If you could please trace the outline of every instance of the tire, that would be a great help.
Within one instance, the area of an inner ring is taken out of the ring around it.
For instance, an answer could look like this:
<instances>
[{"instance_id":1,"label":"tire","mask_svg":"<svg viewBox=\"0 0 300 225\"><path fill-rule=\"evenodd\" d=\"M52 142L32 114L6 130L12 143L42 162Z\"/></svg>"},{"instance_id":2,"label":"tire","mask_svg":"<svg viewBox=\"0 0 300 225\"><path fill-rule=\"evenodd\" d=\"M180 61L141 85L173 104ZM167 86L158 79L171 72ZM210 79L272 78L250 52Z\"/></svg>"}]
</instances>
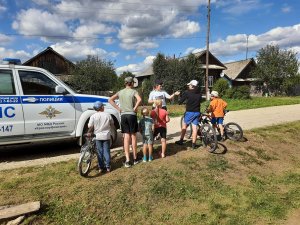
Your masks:
<instances>
[{"instance_id":1,"label":"tire","mask_svg":"<svg viewBox=\"0 0 300 225\"><path fill-rule=\"evenodd\" d=\"M207 149L208 151L212 153L213 152L217 149L218 145L218 143L215 129L213 129L211 125L207 124L202 124L200 128L200 132L199 132L202 136L202 140L203 144Z\"/></svg>"},{"instance_id":2,"label":"tire","mask_svg":"<svg viewBox=\"0 0 300 225\"><path fill-rule=\"evenodd\" d=\"M185 137L188 139L190 139L192 135L192 125L191 124L187 127ZM182 116L180 122L180 126L182 129L183 124L184 116Z\"/></svg>"},{"instance_id":3,"label":"tire","mask_svg":"<svg viewBox=\"0 0 300 225\"><path fill-rule=\"evenodd\" d=\"M89 172L91 166L93 155L90 150L88 145L84 145L83 147L82 145L82 150L80 154L80 157L78 163L78 167L79 173L80 175L86 177Z\"/></svg>"},{"instance_id":4,"label":"tire","mask_svg":"<svg viewBox=\"0 0 300 225\"><path fill-rule=\"evenodd\" d=\"M241 127L236 123L232 122L228 123L227 123L224 128L226 136L226 137L230 139L230 140L237 141L241 140L243 137L243 131Z\"/></svg>"}]
</instances>

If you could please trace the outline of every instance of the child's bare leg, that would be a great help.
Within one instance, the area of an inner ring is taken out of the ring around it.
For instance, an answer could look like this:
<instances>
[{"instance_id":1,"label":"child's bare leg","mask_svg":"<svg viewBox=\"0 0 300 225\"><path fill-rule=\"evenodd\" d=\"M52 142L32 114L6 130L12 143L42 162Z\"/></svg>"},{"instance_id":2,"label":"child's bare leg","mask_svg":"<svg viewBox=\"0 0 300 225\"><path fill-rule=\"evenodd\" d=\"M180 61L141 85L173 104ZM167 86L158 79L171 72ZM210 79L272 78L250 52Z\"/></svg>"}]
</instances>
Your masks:
<instances>
[{"instance_id":1,"label":"child's bare leg","mask_svg":"<svg viewBox=\"0 0 300 225\"><path fill-rule=\"evenodd\" d=\"M184 140L185 133L186 133L187 126L184 122L182 126L182 127L180 140Z\"/></svg>"},{"instance_id":2,"label":"child's bare leg","mask_svg":"<svg viewBox=\"0 0 300 225\"><path fill-rule=\"evenodd\" d=\"M165 138L161 138L162 152L161 156L162 156L163 159L165 157L166 149L166 139Z\"/></svg>"},{"instance_id":3,"label":"child's bare leg","mask_svg":"<svg viewBox=\"0 0 300 225\"><path fill-rule=\"evenodd\" d=\"M133 152L133 156L134 160L137 159L137 142L136 133L132 133L134 134L131 134L132 148Z\"/></svg>"},{"instance_id":4,"label":"child's bare leg","mask_svg":"<svg viewBox=\"0 0 300 225\"><path fill-rule=\"evenodd\" d=\"M153 148L153 144L148 144L149 154L149 159L151 155L152 158Z\"/></svg>"},{"instance_id":5,"label":"child's bare leg","mask_svg":"<svg viewBox=\"0 0 300 225\"><path fill-rule=\"evenodd\" d=\"M130 139L130 135L129 133L125 133L123 137L124 137L124 149L126 160L126 162L129 162L130 160L129 151Z\"/></svg>"},{"instance_id":6,"label":"child's bare leg","mask_svg":"<svg viewBox=\"0 0 300 225\"><path fill-rule=\"evenodd\" d=\"M223 124L219 124L218 126L220 130L220 135L223 136L224 134L224 128Z\"/></svg>"},{"instance_id":7,"label":"child's bare leg","mask_svg":"<svg viewBox=\"0 0 300 225\"><path fill-rule=\"evenodd\" d=\"M192 124L192 143L194 143L195 145L197 138L197 131L198 129L196 125Z\"/></svg>"},{"instance_id":8,"label":"child's bare leg","mask_svg":"<svg viewBox=\"0 0 300 225\"><path fill-rule=\"evenodd\" d=\"M146 157L147 155L147 144L143 144L143 157Z\"/></svg>"}]
</instances>

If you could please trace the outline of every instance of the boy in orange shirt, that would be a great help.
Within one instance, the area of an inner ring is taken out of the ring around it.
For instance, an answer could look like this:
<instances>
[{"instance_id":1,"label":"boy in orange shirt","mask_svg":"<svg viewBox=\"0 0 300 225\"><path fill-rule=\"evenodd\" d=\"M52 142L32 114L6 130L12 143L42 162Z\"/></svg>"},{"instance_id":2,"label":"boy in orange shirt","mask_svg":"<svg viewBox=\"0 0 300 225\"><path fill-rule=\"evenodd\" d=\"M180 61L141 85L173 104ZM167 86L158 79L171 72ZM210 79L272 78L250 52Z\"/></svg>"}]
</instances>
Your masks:
<instances>
[{"instance_id":1,"label":"boy in orange shirt","mask_svg":"<svg viewBox=\"0 0 300 225\"><path fill-rule=\"evenodd\" d=\"M208 110L208 112L211 112L212 119L211 121L213 125L216 128L218 126L222 140L224 141L226 138L224 135L224 128L223 124L224 118L224 111L227 106L227 103L219 97L219 95L217 91L212 91L211 94L211 101Z\"/></svg>"}]
</instances>

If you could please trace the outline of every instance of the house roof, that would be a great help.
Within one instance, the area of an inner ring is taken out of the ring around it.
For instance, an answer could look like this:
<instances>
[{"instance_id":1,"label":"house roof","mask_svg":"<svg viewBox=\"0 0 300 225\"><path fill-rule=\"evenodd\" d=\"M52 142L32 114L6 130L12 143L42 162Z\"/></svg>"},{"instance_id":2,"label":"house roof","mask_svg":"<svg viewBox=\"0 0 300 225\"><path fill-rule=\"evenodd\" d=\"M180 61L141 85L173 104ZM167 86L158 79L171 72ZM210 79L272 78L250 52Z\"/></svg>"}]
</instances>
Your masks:
<instances>
[{"instance_id":1,"label":"house roof","mask_svg":"<svg viewBox=\"0 0 300 225\"><path fill-rule=\"evenodd\" d=\"M63 60L74 66L75 66L74 63L73 63L57 52L50 47L47 47L46 49L30 59L23 63L23 65L26 65L30 63L40 56L49 51L53 52L53 53L62 58L63 58Z\"/></svg>"},{"instance_id":2,"label":"house roof","mask_svg":"<svg viewBox=\"0 0 300 225\"><path fill-rule=\"evenodd\" d=\"M227 63L225 63L225 66L228 68L224 72L227 77L232 80L236 80L238 77L247 66L254 62L255 63L254 59L252 58L249 59L238 61Z\"/></svg>"},{"instance_id":3,"label":"house roof","mask_svg":"<svg viewBox=\"0 0 300 225\"><path fill-rule=\"evenodd\" d=\"M134 76L136 77L140 77L149 76L154 74L153 71L153 67L151 64L150 66L141 72L140 72L136 75Z\"/></svg>"}]
</instances>

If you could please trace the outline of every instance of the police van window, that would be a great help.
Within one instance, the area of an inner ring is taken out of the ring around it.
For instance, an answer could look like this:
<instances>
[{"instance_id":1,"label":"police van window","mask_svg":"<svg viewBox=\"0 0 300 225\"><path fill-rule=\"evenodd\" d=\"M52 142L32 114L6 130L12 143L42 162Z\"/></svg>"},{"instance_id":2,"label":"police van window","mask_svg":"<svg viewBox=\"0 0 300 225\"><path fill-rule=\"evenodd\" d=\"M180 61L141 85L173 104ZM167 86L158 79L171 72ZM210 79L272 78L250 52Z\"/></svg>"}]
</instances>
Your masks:
<instances>
[{"instance_id":1,"label":"police van window","mask_svg":"<svg viewBox=\"0 0 300 225\"><path fill-rule=\"evenodd\" d=\"M25 95L51 95L56 94L55 92L55 88L57 84L45 75L41 73L37 72L29 71L19 71L19 74L22 86L24 96Z\"/></svg>"},{"instance_id":2,"label":"police van window","mask_svg":"<svg viewBox=\"0 0 300 225\"><path fill-rule=\"evenodd\" d=\"M0 95L14 95L16 94L15 89L13 78L12 71L10 70L0 70Z\"/></svg>"}]
</instances>

